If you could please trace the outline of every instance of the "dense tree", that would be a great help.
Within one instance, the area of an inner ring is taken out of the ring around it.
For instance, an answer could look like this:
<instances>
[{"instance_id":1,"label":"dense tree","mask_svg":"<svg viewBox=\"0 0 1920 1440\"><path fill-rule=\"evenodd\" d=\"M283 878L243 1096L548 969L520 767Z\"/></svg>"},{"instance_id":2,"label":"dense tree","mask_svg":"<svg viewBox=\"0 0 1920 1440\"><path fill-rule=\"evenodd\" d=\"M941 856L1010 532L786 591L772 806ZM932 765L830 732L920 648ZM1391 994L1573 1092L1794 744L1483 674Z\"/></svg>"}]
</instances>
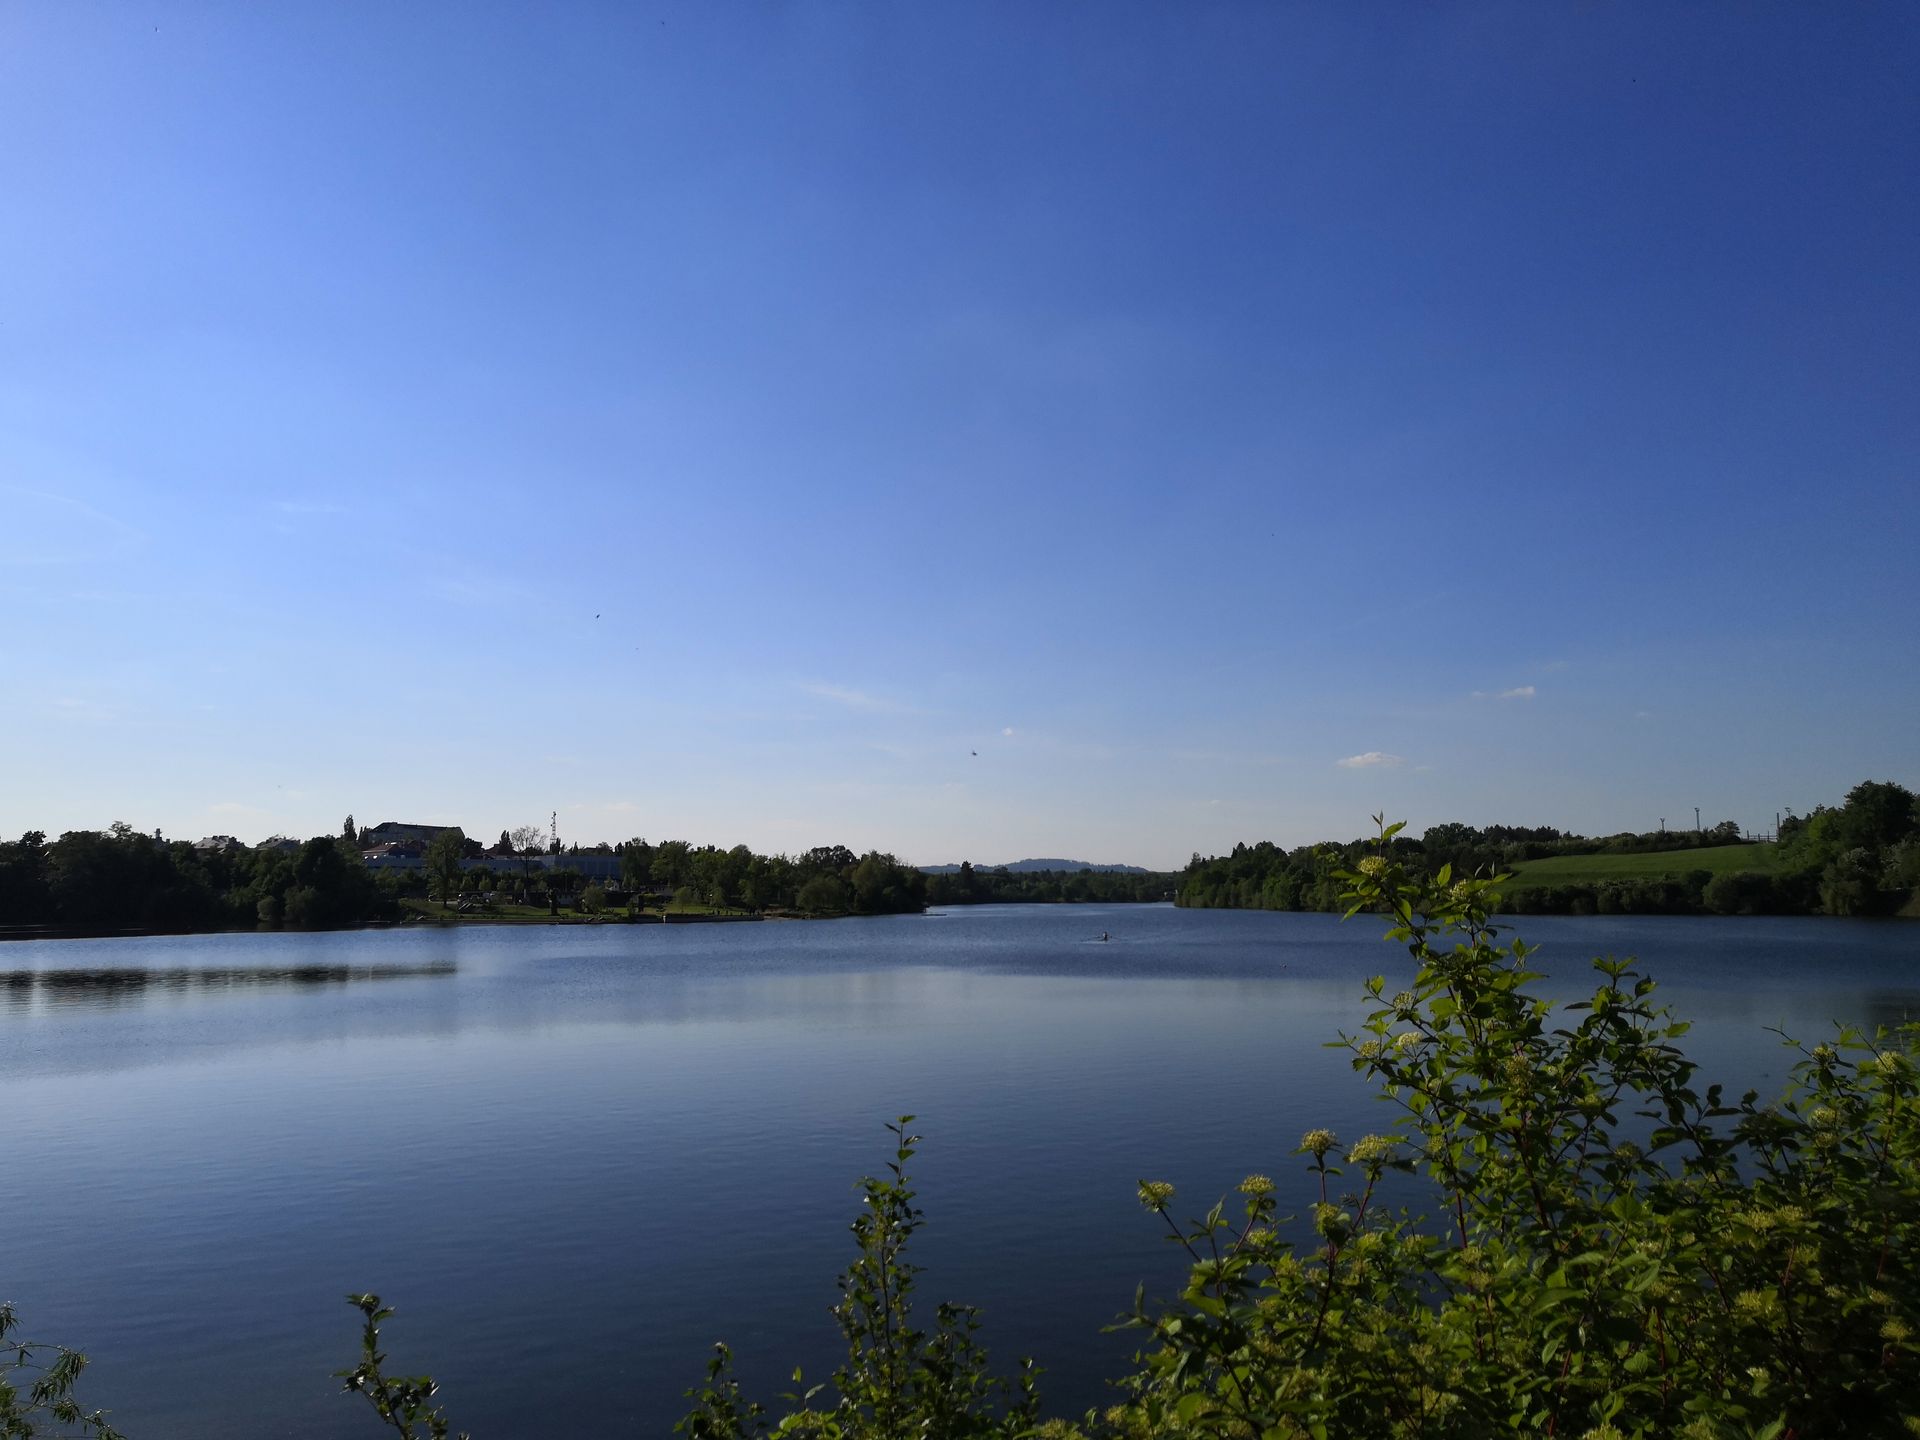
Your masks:
<instances>
[{"instance_id":1,"label":"dense tree","mask_svg":"<svg viewBox=\"0 0 1920 1440\"><path fill-rule=\"evenodd\" d=\"M655 884L675 889L688 883L692 877L691 859L692 847L685 841L670 840L663 842L654 849L651 859L652 877Z\"/></svg>"},{"instance_id":2,"label":"dense tree","mask_svg":"<svg viewBox=\"0 0 1920 1440\"><path fill-rule=\"evenodd\" d=\"M458 826L439 831L429 845L424 859L432 893L436 894L444 906L451 904L461 888L462 868L461 862L466 850L466 837Z\"/></svg>"},{"instance_id":3,"label":"dense tree","mask_svg":"<svg viewBox=\"0 0 1920 1440\"><path fill-rule=\"evenodd\" d=\"M292 856L277 848L200 854L186 842L165 842L120 823L105 832L71 831L50 844L36 831L0 848L0 924L52 927L84 932L200 930L284 923L314 928L360 924L393 913L393 894L374 882L356 850L346 846L342 835L317 836Z\"/></svg>"},{"instance_id":4,"label":"dense tree","mask_svg":"<svg viewBox=\"0 0 1920 1440\"><path fill-rule=\"evenodd\" d=\"M835 915L848 913L852 907L852 894L849 886L839 876L829 873L820 873L809 878L799 889L795 898L796 908L808 914L821 915Z\"/></svg>"},{"instance_id":5,"label":"dense tree","mask_svg":"<svg viewBox=\"0 0 1920 1440\"><path fill-rule=\"evenodd\" d=\"M47 924L54 907L48 878L50 862L44 832L28 831L16 842L0 844L0 926Z\"/></svg>"},{"instance_id":6,"label":"dense tree","mask_svg":"<svg viewBox=\"0 0 1920 1440\"><path fill-rule=\"evenodd\" d=\"M1835 838L1841 850L1862 849L1877 852L1894 846L1920 829L1920 814L1916 814L1916 796L1897 783L1868 781L1858 784L1849 791L1837 817Z\"/></svg>"}]
</instances>

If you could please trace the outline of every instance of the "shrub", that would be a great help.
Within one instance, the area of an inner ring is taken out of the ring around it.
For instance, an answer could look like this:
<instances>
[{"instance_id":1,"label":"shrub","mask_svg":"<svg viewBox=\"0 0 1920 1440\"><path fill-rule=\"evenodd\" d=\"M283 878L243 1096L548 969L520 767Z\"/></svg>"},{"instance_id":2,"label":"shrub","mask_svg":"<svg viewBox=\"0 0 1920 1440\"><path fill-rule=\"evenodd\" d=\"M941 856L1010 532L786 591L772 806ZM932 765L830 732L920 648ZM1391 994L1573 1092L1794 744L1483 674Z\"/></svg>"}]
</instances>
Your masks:
<instances>
[{"instance_id":1,"label":"shrub","mask_svg":"<svg viewBox=\"0 0 1920 1440\"><path fill-rule=\"evenodd\" d=\"M1764 872L1738 871L1715 876L1704 888L1703 903L1713 913L1725 915L1753 915L1769 913L1775 905L1772 877Z\"/></svg>"},{"instance_id":2,"label":"shrub","mask_svg":"<svg viewBox=\"0 0 1920 1440\"><path fill-rule=\"evenodd\" d=\"M24 1339L17 1334L18 1317L11 1304L0 1303L0 1435L10 1440L60 1433L90 1437L94 1440L125 1440L107 1421L103 1411L85 1411L73 1394L74 1384L87 1363L84 1355L65 1347ZM48 1432L44 1427L50 1423L63 1427L61 1432Z\"/></svg>"},{"instance_id":3,"label":"shrub","mask_svg":"<svg viewBox=\"0 0 1920 1440\"><path fill-rule=\"evenodd\" d=\"M914 1327L913 1296L920 1267L905 1259L906 1247L923 1219L905 1170L920 1137L909 1132L910 1114L887 1126L897 1143L885 1177L862 1179L863 1209L851 1227L859 1255L838 1281L839 1299L833 1310L847 1348L847 1360L833 1372L829 1383L788 1398L799 1403L778 1425L777 1435L812 1440L896 1440L909 1436L935 1440L991 1440L1036 1434L1039 1407L1034 1366L1024 1361L1013 1379L993 1379L975 1337L979 1322L972 1307L939 1304L932 1333ZM767 1434L763 1407L744 1398L730 1374L730 1351L721 1343L709 1365L706 1385L688 1393L696 1406L675 1428L692 1440L741 1440Z\"/></svg>"}]
</instances>

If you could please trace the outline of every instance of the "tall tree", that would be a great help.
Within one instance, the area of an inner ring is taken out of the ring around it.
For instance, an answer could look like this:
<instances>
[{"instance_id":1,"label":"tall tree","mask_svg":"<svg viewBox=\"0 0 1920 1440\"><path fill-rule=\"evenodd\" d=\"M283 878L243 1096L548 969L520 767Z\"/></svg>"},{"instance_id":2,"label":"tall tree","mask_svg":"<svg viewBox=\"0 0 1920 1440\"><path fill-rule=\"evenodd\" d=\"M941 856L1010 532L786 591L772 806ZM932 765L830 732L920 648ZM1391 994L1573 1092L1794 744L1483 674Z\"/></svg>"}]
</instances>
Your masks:
<instances>
[{"instance_id":1,"label":"tall tree","mask_svg":"<svg viewBox=\"0 0 1920 1440\"><path fill-rule=\"evenodd\" d=\"M507 832L507 837L514 852L522 858L523 880L530 880L533 857L544 852L544 831L538 825L521 825Z\"/></svg>"},{"instance_id":2,"label":"tall tree","mask_svg":"<svg viewBox=\"0 0 1920 1440\"><path fill-rule=\"evenodd\" d=\"M425 859L429 881L445 907L449 905L459 890L462 870L461 862L465 847L464 832L457 826L440 831L429 844Z\"/></svg>"},{"instance_id":3,"label":"tall tree","mask_svg":"<svg viewBox=\"0 0 1920 1440\"><path fill-rule=\"evenodd\" d=\"M643 838L637 837L626 842L620 851L622 887L631 892L639 890L651 882L653 875L652 871L653 847Z\"/></svg>"}]
</instances>

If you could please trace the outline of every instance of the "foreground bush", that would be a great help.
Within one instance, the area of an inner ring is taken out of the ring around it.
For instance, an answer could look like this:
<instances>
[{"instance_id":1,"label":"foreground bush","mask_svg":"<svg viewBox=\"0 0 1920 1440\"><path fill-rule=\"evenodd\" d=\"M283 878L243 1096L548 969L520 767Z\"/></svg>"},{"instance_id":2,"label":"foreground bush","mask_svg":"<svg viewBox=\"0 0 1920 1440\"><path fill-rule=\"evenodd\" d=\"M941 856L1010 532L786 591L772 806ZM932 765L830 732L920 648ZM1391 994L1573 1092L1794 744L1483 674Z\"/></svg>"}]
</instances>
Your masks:
<instances>
[{"instance_id":1,"label":"foreground bush","mask_svg":"<svg viewBox=\"0 0 1920 1440\"><path fill-rule=\"evenodd\" d=\"M1418 967L1412 985L1388 998L1381 980L1367 987L1377 1003L1361 1036L1342 1039L1355 1065L1404 1110L1395 1132L1342 1145L1327 1131L1309 1132L1301 1146L1319 1190L1307 1214L1309 1238L1275 1222L1274 1185L1258 1175L1243 1182L1243 1215L1172 1227L1193 1260L1187 1292L1172 1312L1132 1318L1152 1338L1126 1403L1103 1422L1121 1435L1272 1436L1881 1436L1919 1429L1915 1220L1920 1217L1920 1120L1910 1036L1865 1038L1849 1030L1800 1054L1788 1096L1773 1107L1699 1088L1676 1043L1688 1027L1651 1003L1653 982L1617 961L1596 961L1601 983L1588 1000L1559 1011L1529 991L1528 945L1501 942L1487 912L1491 880L1412 880L1383 854L1348 876L1354 909L1383 909ZM1417 1171L1442 1206L1431 1222L1387 1211L1374 1197L1392 1169ZM1142 1185L1147 1208L1170 1217L1171 1187Z\"/></svg>"},{"instance_id":2,"label":"foreground bush","mask_svg":"<svg viewBox=\"0 0 1920 1440\"><path fill-rule=\"evenodd\" d=\"M73 1394L75 1382L87 1363L84 1355L67 1348L23 1338L18 1332L19 1318L11 1304L0 1303L0 1440L29 1440L33 1437L60 1435L86 1436L91 1440L125 1440L100 1411L86 1411Z\"/></svg>"}]
</instances>

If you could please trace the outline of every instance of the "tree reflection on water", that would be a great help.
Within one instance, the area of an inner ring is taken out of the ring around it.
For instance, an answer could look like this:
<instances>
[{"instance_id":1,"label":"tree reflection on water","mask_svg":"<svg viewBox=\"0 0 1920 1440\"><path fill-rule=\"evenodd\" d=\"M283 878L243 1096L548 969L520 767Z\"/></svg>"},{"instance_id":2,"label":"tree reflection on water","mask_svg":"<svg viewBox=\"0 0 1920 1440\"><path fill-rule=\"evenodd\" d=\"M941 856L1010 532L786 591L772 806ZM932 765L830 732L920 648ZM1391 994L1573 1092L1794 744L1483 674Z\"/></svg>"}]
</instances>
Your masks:
<instances>
[{"instance_id":1,"label":"tree reflection on water","mask_svg":"<svg viewBox=\"0 0 1920 1440\"><path fill-rule=\"evenodd\" d=\"M321 987L360 982L454 975L456 964L444 961L413 965L329 965L145 968L99 968L0 972L0 1000L10 1011L30 1008L38 998L50 1005L116 1006L149 996L188 992L216 992L267 987Z\"/></svg>"}]
</instances>

